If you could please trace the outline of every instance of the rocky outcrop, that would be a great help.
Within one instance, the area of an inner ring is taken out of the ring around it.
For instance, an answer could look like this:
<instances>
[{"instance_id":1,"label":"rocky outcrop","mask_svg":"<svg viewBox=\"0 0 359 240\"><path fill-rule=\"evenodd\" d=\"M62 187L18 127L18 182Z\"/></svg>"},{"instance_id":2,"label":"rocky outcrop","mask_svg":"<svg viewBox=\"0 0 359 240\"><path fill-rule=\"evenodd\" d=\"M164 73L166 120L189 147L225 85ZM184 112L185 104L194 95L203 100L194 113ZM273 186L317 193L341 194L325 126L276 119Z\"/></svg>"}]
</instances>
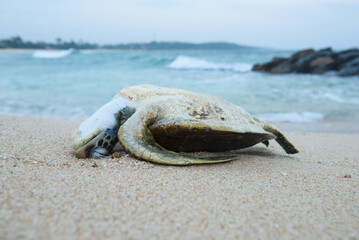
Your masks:
<instances>
[{"instance_id":1,"label":"rocky outcrop","mask_svg":"<svg viewBox=\"0 0 359 240\"><path fill-rule=\"evenodd\" d=\"M328 71L336 71L339 76L350 76L359 75L359 50L355 48L339 52L334 52L331 48L327 48L317 51L310 49L302 50L295 53L289 58L274 57L272 61L262 64L257 64L253 66L252 71L256 71L265 72L276 74L291 73L301 73L322 74Z\"/></svg>"}]
</instances>

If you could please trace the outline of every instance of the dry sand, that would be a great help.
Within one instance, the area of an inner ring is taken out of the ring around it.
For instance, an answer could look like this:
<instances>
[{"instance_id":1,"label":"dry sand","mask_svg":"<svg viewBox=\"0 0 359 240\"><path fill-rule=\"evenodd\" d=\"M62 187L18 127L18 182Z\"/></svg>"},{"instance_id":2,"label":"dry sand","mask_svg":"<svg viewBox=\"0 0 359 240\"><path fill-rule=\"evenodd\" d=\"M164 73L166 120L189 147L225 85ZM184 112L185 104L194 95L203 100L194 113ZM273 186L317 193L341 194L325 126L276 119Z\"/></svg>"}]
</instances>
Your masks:
<instances>
[{"instance_id":1,"label":"dry sand","mask_svg":"<svg viewBox=\"0 0 359 240\"><path fill-rule=\"evenodd\" d=\"M0 116L0 239L185 239L293 239L297 238L326 239L359 239L359 135L304 133L286 133L301 152L293 156L288 156L273 142L267 150L263 144L243 151L238 160L223 164L182 167L174 167L157 165L135 159L127 155L117 159L106 158L101 160L77 159L72 155L70 134L80 122L22 117Z\"/></svg>"}]
</instances>

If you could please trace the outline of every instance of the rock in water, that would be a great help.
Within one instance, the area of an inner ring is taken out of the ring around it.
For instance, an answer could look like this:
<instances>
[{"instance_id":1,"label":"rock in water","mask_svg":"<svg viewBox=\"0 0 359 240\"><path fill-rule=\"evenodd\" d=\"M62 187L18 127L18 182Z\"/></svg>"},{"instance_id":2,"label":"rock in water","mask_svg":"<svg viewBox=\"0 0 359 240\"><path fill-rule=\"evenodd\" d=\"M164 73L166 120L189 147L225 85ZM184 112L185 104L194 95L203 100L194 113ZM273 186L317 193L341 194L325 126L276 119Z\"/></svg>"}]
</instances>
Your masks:
<instances>
[{"instance_id":1,"label":"rock in water","mask_svg":"<svg viewBox=\"0 0 359 240\"><path fill-rule=\"evenodd\" d=\"M322 74L328 71L337 71L339 76L350 76L359 75L359 50L355 48L339 52L335 52L330 48L326 48L318 51L311 49L307 49L299 51L295 53L289 58L274 57L272 61L262 64L255 64L252 69L252 71L256 71L265 72L276 74L293 73L301 73Z\"/></svg>"},{"instance_id":2,"label":"rock in water","mask_svg":"<svg viewBox=\"0 0 359 240\"><path fill-rule=\"evenodd\" d=\"M343 65L343 66L339 71L338 75L341 76L350 76L359 75L359 57L356 58L350 61Z\"/></svg>"}]
</instances>

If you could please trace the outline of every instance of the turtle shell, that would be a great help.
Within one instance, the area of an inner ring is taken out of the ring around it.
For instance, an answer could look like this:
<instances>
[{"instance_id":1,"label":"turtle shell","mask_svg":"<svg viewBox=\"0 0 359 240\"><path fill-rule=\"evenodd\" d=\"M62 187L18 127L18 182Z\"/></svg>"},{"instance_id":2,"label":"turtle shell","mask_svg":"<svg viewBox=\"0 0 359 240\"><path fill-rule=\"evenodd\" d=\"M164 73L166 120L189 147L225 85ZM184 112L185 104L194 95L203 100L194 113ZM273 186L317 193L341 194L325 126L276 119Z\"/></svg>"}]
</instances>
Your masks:
<instances>
[{"instance_id":1,"label":"turtle shell","mask_svg":"<svg viewBox=\"0 0 359 240\"><path fill-rule=\"evenodd\" d=\"M136 102L137 107L137 111L147 112L151 109L156 109L155 118L148 127L154 138L157 143L167 149L178 152L181 151L185 152L206 151L213 152L230 150L244 148L275 138L273 134L264 130L258 121L242 108L221 98L204 94L201 94L183 90L166 88L161 88L151 85L143 85L139 86L126 88L120 92L121 96Z\"/></svg>"}]
</instances>

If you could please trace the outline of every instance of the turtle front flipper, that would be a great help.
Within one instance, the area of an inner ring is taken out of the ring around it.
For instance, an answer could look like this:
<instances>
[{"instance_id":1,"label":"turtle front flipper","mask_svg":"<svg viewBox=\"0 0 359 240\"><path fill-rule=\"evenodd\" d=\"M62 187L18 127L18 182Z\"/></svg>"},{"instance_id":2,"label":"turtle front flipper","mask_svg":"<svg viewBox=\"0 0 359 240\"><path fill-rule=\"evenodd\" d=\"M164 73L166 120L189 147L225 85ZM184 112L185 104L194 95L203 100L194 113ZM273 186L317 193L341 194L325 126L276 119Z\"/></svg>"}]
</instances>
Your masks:
<instances>
[{"instance_id":1,"label":"turtle front flipper","mask_svg":"<svg viewBox=\"0 0 359 240\"><path fill-rule=\"evenodd\" d=\"M110 154L110 153L113 149L115 145L118 141L117 136L117 132L113 129L108 128L104 131L103 131L83 146L78 149L75 150L75 155L80 158L101 158L106 156Z\"/></svg>"},{"instance_id":2,"label":"turtle front flipper","mask_svg":"<svg viewBox=\"0 0 359 240\"><path fill-rule=\"evenodd\" d=\"M281 131L274 126L270 124L267 122L256 119L259 122L263 129L275 135L277 138L275 139L280 146L284 149L287 154L294 154L299 152L292 143L288 141L288 140Z\"/></svg>"},{"instance_id":3,"label":"turtle front flipper","mask_svg":"<svg viewBox=\"0 0 359 240\"><path fill-rule=\"evenodd\" d=\"M134 114L129 121L128 121L121 126L118 133L118 137L120 142L126 150L139 159L143 159L151 162L168 165L181 165L204 164L225 162L238 159L238 156L234 155L217 156L213 157L202 158L186 156L179 153L167 150L157 143L154 138L148 127L152 125L156 118L151 118L151 116L145 116L138 111Z\"/></svg>"},{"instance_id":4,"label":"turtle front flipper","mask_svg":"<svg viewBox=\"0 0 359 240\"><path fill-rule=\"evenodd\" d=\"M109 155L118 141L117 134L119 127L135 112L135 108L131 106L131 103L126 99L118 97L103 106L89 118L83 122L73 136L73 145L75 156L79 158L101 158Z\"/></svg>"}]
</instances>

